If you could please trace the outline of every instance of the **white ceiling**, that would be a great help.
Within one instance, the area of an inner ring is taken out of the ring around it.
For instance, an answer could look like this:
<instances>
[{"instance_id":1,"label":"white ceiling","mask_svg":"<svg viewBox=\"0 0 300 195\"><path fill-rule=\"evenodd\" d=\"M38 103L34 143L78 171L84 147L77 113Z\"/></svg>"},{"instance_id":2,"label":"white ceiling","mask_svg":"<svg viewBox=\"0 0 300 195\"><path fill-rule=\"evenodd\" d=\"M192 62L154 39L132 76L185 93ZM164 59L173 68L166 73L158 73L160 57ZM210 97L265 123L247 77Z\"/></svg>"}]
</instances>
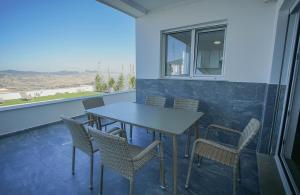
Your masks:
<instances>
[{"instance_id":1,"label":"white ceiling","mask_svg":"<svg viewBox=\"0 0 300 195\"><path fill-rule=\"evenodd\" d=\"M96 0L99 2L107 5L125 13L133 17L138 18L154 10L169 6L170 5L180 3L185 3L198 1L200 0ZM266 3L267 3L271 1L278 1L276 0L260 0Z\"/></svg>"},{"instance_id":2,"label":"white ceiling","mask_svg":"<svg viewBox=\"0 0 300 195\"><path fill-rule=\"evenodd\" d=\"M97 0L98 2L103 3L107 5L123 12L136 18L140 17L144 15L153 10L165 7L174 4L182 2L187 2L194 1L196 0Z\"/></svg>"},{"instance_id":3,"label":"white ceiling","mask_svg":"<svg viewBox=\"0 0 300 195\"><path fill-rule=\"evenodd\" d=\"M170 4L172 4L182 1L187 1L185 0L132 0L141 5L148 10L155 10L155 9L167 6Z\"/></svg>"}]
</instances>

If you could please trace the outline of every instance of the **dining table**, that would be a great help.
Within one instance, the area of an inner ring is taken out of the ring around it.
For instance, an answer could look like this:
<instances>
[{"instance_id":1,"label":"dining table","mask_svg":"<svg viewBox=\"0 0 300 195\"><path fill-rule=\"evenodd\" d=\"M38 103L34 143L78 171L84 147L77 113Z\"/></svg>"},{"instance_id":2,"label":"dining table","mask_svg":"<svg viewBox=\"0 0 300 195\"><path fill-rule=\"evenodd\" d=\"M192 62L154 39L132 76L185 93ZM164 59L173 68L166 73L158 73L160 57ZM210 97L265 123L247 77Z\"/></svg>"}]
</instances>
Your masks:
<instances>
[{"instance_id":1,"label":"dining table","mask_svg":"<svg viewBox=\"0 0 300 195\"><path fill-rule=\"evenodd\" d=\"M196 128L197 123L204 113L191 111L182 109L164 108L148 105L130 102L120 102L118 103L108 104L103 106L90 109L87 109L86 112L95 116L121 122L121 124L127 124L135 126L141 127L161 133L164 135L171 136L172 138L172 181L173 185L172 194L177 195L178 193L178 137L183 134L188 130L192 128ZM126 125L121 125L124 127Z\"/></svg>"}]
</instances>

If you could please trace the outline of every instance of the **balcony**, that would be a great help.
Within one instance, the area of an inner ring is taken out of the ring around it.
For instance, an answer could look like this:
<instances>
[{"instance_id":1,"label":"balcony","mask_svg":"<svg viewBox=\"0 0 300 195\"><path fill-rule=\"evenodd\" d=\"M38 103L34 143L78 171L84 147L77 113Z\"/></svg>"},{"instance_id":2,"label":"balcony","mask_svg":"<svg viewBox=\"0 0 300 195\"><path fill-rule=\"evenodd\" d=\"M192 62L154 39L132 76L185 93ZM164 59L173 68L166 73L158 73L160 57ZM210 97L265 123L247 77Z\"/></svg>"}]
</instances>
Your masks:
<instances>
[{"instance_id":1,"label":"balcony","mask_svg":"<svg viewBox=\"0 0 300 195\"><path fill-rule=\"evenodd\" d=\"M128 14L135 18L136 42L136 91L108 95L104 97L105 104L112 104L118 102L135 102L143 105L148 96L161 96L166 98L165 107L173 109L175 98L185 98L199 101L199 111L204 113L197 127L202 139L205 135L207 127L211 124L218 124L242 131L249 120L254 117L262 124L259 132L241 153L241 179L237 189L237 194L299 194L298 166L291 167L295 161L299 162L298 154L299 136L299 96L300 86L299 50L299 23L300 5L298 1L291 0L223 1L168 0L162 1L116 0L98 0L99 2ZM96 152L95 161L94 178L94 189L89 191L89 157L78 151L76 161L76 175L71 175L72 155L72 139L66 127L60 120L61 115L74 118L79 121L87 120L82 104L82 98L63 101L53 101L0 109L0 194L99 194L101 152ZM208 159L203 159L202 166L198 168L194 166L192 171L189 189L185 188L189 159L184 157L186 136L178 136L178 187L172 190L174 184L172 165L177 163L172 157L176 140L164 134L162 140L165 146L165 156L167 187L165 191L159 188L159 162L151 161L136 175L135 194L174 194L178 193L187 195L206 194L232 194L232 169ZM127 194L129 190L128 181L110 169L104 169L104 194ZM145 128L134 127L132 143L144 147L151 143L152 137ZM215 141L237 145L237 136L215 132L208 136Z\"/></svg>"}]
</instances>

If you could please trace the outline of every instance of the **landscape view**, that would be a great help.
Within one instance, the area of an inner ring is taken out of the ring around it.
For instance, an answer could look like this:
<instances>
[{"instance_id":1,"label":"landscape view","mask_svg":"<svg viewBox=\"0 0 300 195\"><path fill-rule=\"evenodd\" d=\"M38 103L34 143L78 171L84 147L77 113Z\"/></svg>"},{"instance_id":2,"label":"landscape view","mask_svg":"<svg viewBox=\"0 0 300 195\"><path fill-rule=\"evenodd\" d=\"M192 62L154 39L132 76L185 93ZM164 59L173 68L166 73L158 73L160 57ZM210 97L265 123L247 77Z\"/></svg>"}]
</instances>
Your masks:
<instances>
[{"instance_id":1,"label":"landscape view","mask_svg":"<svg viewBox=\"0 0 300 195\"><path fill-rule=\"evenodd\" d=\"M0 106L9 106L19 104L53 100L86 96L100 95L102 93L109 93L127 90L135 88L135 70L134 65L129 65L124 72L124 66L122 66L122 71L118 72L109 72L111 71L104 72L88 70L80 72L78 71L68 71L46 72L28 71L6 70L0 71Z\"/></svg>"},{"instance_id":2,"label":"landscape view","mask_svg":"<svg viewBox=\"0 0 300 195\"><path fill-rule=\"evenodd\" d=\"M100 95L133 89L135 88L135 36L134 19L126 14L116 11L94 0L79 0L75 2L68 0L38 1L2 0L0 8L0 103L0 108L22 104L30 104L36 102L48 101L89 96ZM110 15L109 21L105 16Z\"/></svg>"}]
</instances>

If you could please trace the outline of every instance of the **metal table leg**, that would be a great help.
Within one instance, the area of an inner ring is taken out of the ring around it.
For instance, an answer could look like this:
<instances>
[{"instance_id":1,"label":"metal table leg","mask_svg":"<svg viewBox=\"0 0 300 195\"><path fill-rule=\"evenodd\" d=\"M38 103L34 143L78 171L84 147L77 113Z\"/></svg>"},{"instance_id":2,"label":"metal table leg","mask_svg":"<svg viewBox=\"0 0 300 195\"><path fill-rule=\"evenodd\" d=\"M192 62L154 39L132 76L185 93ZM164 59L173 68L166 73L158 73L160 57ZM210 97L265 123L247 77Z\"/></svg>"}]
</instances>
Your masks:
<instances>
[{"instance_id":1,"label":"metal table leg","mask_svg":"<svg viewBox=\"0 0 300 195\"><path fill-rule=\"evenodd\" d=\"M177 140L177 136L175 135L172 136L173 148L173 157L172 155L173 161L172 159L173 163L173 171L172 169L173 175L172 173L173 177L173 195L177 195L178 194L177 190L178 180L177 182L178 176L178 151Z\"/></svg>"}]
</instances>

